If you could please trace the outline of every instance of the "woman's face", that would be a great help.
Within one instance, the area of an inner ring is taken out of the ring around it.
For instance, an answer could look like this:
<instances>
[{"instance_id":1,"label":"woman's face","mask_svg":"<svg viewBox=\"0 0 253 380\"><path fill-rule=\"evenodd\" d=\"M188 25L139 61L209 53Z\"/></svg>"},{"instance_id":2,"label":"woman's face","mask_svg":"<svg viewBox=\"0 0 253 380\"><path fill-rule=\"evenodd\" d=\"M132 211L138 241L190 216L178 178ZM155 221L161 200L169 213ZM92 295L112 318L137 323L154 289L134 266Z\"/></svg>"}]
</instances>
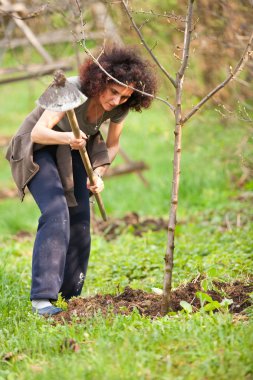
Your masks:
<instances>
[{"instance_id":1,"label":"woman's face","mask_svg":"<svg viewBox=\"0 0 253 380\"><path fill-rule=\"evenodd\" d=\"M133 92L133 90L115 83L110 83L102 93L100 94L98 99L100 104L105 111L111 111L111 110L119 105L124 103L129 99ZM132 86L132 84L129 85Z\"/></svg>"}]
</instances>

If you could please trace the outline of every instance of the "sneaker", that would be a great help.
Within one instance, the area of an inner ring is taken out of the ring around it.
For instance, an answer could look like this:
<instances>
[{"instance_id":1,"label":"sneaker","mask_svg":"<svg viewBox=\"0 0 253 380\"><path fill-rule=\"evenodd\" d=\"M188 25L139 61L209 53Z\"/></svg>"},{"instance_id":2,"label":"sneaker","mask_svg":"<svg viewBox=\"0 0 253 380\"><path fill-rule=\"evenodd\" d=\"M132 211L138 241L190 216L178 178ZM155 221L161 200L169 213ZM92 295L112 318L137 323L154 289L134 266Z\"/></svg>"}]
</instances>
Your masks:
<instances>
[{"instance_id":1,"label":"sneaker","mask_svg":"<svg viewBox=\"0 0 253 380\"><path fill-rule=\"evenodd\" d=\"M53 306L48 306L43 308L37 309L39 308L32 307L32 311L33 313L37 313L38 315L49 316L55 315L63 311L63 309L56 307L52 305Z\"/></svg>"}]
</instances>

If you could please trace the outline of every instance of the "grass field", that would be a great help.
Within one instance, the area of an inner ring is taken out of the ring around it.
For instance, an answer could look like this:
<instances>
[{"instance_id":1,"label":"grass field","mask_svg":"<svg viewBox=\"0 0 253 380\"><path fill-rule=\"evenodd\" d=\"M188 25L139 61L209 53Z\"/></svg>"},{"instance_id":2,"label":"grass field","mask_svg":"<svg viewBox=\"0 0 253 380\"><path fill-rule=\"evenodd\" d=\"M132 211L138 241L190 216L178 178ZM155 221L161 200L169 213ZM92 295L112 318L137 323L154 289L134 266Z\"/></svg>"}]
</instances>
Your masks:
<instances>
[{"instance_id":1,"label":"grass field","mask_svg":"<svg viewBox=\"0 0 253 380\"><path fill-rule=\"evenodd\" d=\"M37 225L38 211L29 195L22 204L16 199L0 199L0 250L1 254L0 271L1 298L0 303L0 379L78 379L133 380L137 379L178 380L213 379L226 380L253 379L253 312L252 305L241 315L232 315L225 311L207 313L202 310L193 314L182 312L153 320L140 316L136 310L129 316L109 314L106 319L98 313L95 317L82 322L74 318L71 325L55 325L52 320L45 320L31 314L29 298L32 246ZM220 123L219 116L212 110L205 110L183 130L183 143L178 224L176 235L175 264L173 282L174 288L191 280L201 274L211 283L216 280L227 282L241 280L248 284L252 283L253 253L252 203L248 200L241 201L239 197L242 192L252 190L252 182L242 189L237 189L236 182L241 173L241 159L235 153L240 142L247 133L245 126L239 122L224 126ZM142 217L150 216L168 218L173 149L173 122L165 106L156 103L152 109L141 114L132 113L128 118L122 140L122 146L133 160L143 160L150 166L144 175L150 184L147 189L135 174L107 180L103 198L109 217L120 217L130 212L136 212ZM93 235L92 253L83 296L121 292L126 285L152 292L152 288L162 288L163 272L163 259L166 247L166 231L147 232L141 237L134 236L130 228L115 240L107 241L101 236ZM33 105L48 79L38 82L18 83L1 87L1 135L11 136ZM14 188L7 163L4 159L5 148L1 147L0 175L1 189Z\"/></svg>"}]
</instances>

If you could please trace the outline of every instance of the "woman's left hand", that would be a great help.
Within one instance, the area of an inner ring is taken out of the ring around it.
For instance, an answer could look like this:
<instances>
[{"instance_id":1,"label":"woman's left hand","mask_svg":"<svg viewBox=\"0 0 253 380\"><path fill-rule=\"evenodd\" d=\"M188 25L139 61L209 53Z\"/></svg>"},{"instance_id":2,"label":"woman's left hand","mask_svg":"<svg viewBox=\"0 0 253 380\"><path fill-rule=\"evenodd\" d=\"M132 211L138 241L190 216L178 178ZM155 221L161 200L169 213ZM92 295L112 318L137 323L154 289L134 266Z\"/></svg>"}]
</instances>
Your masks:
<instances>
[{"instance_id":1,"label":"woman's left hand","mask_svg":"<svg viewBox=\"0 0 253 380\"><path fill-rule=\"evenodd\" d=\"M100 193L104 188L104 183L102 178L95 172L94 173L94 184L92 187L89 180L89 178L87 178L87 188L93 193Z\"/></svg>"}]
</instances>

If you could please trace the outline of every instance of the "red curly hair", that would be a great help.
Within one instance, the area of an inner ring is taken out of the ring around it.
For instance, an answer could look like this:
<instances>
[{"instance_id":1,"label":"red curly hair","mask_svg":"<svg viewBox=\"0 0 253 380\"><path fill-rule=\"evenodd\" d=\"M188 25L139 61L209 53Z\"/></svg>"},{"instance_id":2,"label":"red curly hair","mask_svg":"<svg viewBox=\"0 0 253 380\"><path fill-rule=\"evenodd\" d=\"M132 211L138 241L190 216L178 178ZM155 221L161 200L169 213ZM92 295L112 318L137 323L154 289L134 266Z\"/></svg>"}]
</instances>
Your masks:
<instances>
[{"instance_id":1,"label":"red curly hair","mask_svg":"<svg viewBox=\"0 0 253 380\"><path fill-rule=\"evenodd\" d=\"M125 84L132 84L137 89L155 96L157 89L157 80L151 65L147 60L144 60L134 48L124 47L114 47L109 50L104 51L98 60L101 65L106 71L106 72L119 81ZM92 59L88 59L83 63L79 69L79 73L81 84L81 91L88 97L94 97L103 91L113 80L106 75ZM125 107L130 108L140 112L142 108L148 108L152 102L153 98L134 91L131 96L124 105Z\"/></svg>"}]
</instances>

